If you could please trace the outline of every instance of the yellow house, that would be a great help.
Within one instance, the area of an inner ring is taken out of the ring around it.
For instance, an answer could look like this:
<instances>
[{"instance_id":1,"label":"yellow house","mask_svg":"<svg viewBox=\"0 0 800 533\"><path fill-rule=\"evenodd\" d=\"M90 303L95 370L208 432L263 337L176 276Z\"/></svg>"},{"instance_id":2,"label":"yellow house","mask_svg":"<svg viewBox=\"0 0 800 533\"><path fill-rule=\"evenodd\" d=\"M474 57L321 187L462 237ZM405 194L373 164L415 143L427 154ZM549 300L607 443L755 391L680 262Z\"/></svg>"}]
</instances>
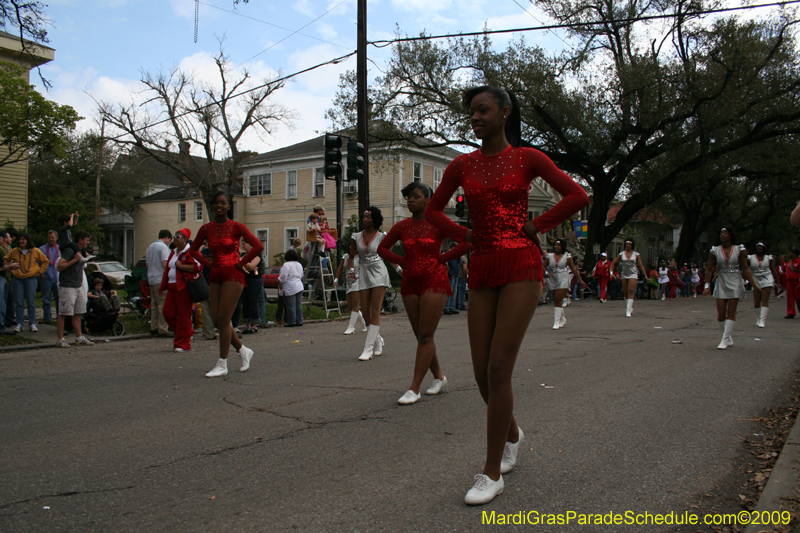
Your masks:
<instances>
[{"instance_id":1,"label":"yellow house","mask_svg":"<svg viewBox=\"0 0 800 533\"><path fill-rule=\"evenodd\" d=\"M27 226L28 193L28 165L26 161L0 166L0 189L3 193L0 197L0 216L5 217L0 222L5 228L6 221L11 221L16 227L21 228ZM0 61L17 64L28 70L54 60L54 49L28 41L25 52L18 36L0 31ZM29 81L29 71L26 75L26 81Z\"/></svg>"}]
</instances>

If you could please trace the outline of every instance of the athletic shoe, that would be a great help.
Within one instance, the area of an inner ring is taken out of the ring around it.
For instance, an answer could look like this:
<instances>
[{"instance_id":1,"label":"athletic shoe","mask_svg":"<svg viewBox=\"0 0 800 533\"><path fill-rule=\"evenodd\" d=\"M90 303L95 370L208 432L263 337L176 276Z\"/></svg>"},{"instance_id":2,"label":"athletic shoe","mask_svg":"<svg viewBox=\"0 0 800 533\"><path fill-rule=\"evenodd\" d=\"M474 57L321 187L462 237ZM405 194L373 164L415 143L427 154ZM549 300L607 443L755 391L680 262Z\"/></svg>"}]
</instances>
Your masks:
<instances>
[{"instance_id":1,"label":"athletic shoe","mask_svg":"<svg viewBox=\"0 0 800 533\"><path fill-rule=\"evenodd\" d=\"M787 319L794 319L795 317L795 315L788 315L783 318ZM17 331L19 331L18 329Z\"/></svg>"},{"instance_id":2,"label":"athletic shoe","mask_svg":"<svg viewBox=\"0 0 800 533\"><path fill-rule=\"evenodd\" d=\"M33 333L38 332L38 329L36 325L35 324L31 324L30 327L30 332Z\"/></svg>"},{"instance_id":3,"label":"athletic shoe","mask_svg":"<svg viewBox=\"0 0 800 533\"><path fill-rule=\"evenodd\" d=\"M408 390L402 397L398 399L398 404L405 405L413 404L420 400L421 396L419 393L415 393L411 390Z\"/></svg>"},{"instance_id":4,"label":"athletic shoe","mask_svg":"<svg viewBox=\"0 0 800 533\"><path fill-rule=\"evenodd\" d=\"M522 429L518 427L519 431L519 435L517 443L506 442L501 463L500 471L503 474L510 472L514 467L516 463L518 451L521 443L523 442L524 437Z\"/></svg>"},{"instance_id":5,"label":"athletic shoe","mask_svg":"<svg viewBox=\"0 0 800 533\"><path fill-rule=\"evenodd\" d=\"M440 390L444 386L448 383L446 376L443 376L442 380L436 379L432 382L431 386L426 392L427 395L434 395L439 394Z\"/></svg>"},{"instance_id":6,"label":"athletic shoe","mask_svg":"<svg viewBox=\"0 0 800 533\"><path fill-rule=\"evenodd\" d=\"M60 348L66 348L70 347L70 344L66 341L67 340L62 338L57 341L56 346Z\"/></svg>"},{"instance_id":7,"label":"athletic shoe","mask_svg":"<svg viewBox=\"0 0 800 533\"><path fill-rule=\"evenodd\" d=\"M85 336L81 336L76 339L76 345L85 346L92 346L96 344L87 338Z\"/></svg>"},{"instance_id":8,"label":"athletic shoe","mask_svg":"<svg viewBox=\"0 0 800 533\"><path fill-rule=\"evenodd\" d=\"M219 359L215 366L212 370L205 374L205 377L219 377L224 376L228 374L227 363L227 359Z\"/></svg>"},{"instance_id":9,"label":"athletic shoe","mask_svg":"<svg viewBox=\"0 0 800 533\"><path fill-rule=\"evenodd\" d=\"M185 350L181 348L176 347L175 349L174 347L174 352L176 353L180 353L185 352Z\"/></svg>"},{"instance_id":10,"label":"athletic shoe","mask_svg":"<svg viewBox=\"0 0 800 533\"><path fill-rule=\"evenodd\" d=\"M451 310L451 314L459 314L461 313L457 310L453 310L452 312Z\"/></svg>"},{"instance_id":11,"label":"athletic shoe","mask_svg":"<svg viewBox=\"0 0 800 533\"><path fill-rule=\"evenodd\" d=\"M242 365L239 372L244 372L248 370L250 366L250 362L253 355L254 355L254 351L242 345L239 351L240 356L242 360Z\"/></svg>"},{"instance_id":12,"label":"athletic shoe","mask_svg":"<svg viewBox=\"0 0 800 533\"><path fill-rule=\"evenodd\" d=\"M17 324L14 330L17 333L21 333L22 331L22 324Z\"/></svg>"},{"instance_id":13,"label":"athletic shoe","mask_svg":"<svg viewBox=\"0 0 800 533\"><path fill-rule=\"evenodd\" d=\"M493 481L487 476L483 474L478 474L474 477L476 481L473 487L467 493L465 497L465 503L469 505L479 505L491 502L495 497L503 492L504 488L504 483L502 475L497 481Z\"/></svg>"}]
</instances>

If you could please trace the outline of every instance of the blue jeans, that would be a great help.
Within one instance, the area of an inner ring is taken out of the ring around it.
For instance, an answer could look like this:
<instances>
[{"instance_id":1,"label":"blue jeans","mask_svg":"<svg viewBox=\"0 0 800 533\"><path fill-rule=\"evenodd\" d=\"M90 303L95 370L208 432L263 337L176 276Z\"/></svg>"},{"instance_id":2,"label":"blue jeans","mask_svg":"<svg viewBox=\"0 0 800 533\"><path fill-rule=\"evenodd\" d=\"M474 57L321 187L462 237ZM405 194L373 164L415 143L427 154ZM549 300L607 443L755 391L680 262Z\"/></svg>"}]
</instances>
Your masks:
<instances>
[{"instance_id":1,"label":"blue jeans","mask_svg":"<svg viewBox=\"0 0 800 533\"><path fill-rule=\"evenodd\" d=\"M51 300L55 302L55 314L58 315L58 280L51 280L45 277L41 278L41 279L41 287L43 310L43 319L50 321L52 317L51 314Z\"/></svg>"},{"instance_id":2,"label":"blue jeans","mask_svg":"<svg viewBox=\"0 0 800 533\"><path fill-rule=\"evenodd\" d=\"M452 293L453 291L453 296L449 296L446 303L444 310L446 312L451 312L455 310L455 295L457 288L457 277L453 277L455 278L450 278L450 282Z\"/></svg>"},{"instance_id":3,"label":"blue jeans","mask_svg":"<svg viewBox=\"0 0 800 533\"><path fill-rule=\"evenodd\" d=\"M302 295L302 291L292 295L283 297L287 314L287 321L289 325L303 325Z\"/></svg>"},{"instance_id":4,"label":"blue jeans","mask_svg":"<svg viewBox=\"0 0 800 533\"><path fill-rule=\"evenodd\" d=\"M36 310L35 306L36 300L37 278L31 278L21 279L14 277L11 285L16 311L17 325L24 325L24 303L27 303L29 325L36 325Z\"/></svg>"},{"instance_id":5,"label":"blue jeans","mask_svg":"<svg viewBox=\"0 0 800 533\"><path fill-rule=\"evenodd\" d=\"M260 324L266 324L266 312L265 308L266 302L266 298L265 291L262 285L258 294L258 308L259 312ZM261 278L259 278L259 282L261 282Z\"/></svg>"},{"instance_id":6,"label":"blue jeans","mask_svg":"<svg viewBox=\"0 0 800 533\"><path fill-rule=\"evenodd\" d=\"M456 298L456 308L460 310L466 310L465 299L467 283L467 278L461 278L457 278L457 292L454 291Z\"/></svg>"}]
</instances>

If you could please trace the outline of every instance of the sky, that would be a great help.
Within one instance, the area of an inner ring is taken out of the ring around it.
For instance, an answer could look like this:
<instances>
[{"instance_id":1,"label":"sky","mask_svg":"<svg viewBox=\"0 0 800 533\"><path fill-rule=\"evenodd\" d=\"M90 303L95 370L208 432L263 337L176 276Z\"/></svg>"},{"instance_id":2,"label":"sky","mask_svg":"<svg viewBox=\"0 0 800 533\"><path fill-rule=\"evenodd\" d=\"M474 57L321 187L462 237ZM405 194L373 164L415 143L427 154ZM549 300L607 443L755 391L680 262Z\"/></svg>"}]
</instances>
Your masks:
<instances>
[{"instance_id":1,"label":"sky","mask_svg":"<svg viewBox=\"0 0 800 533\"><path fill-rule=\"evenodd\" d=\"M201 78L212 80L215 76L212 58L219 50L221 40L232 65L249 70L255 79L290 74L356 50L356 0L255 0L234 6L233 0L205 0L200 2L197 43L194 39L195 0L47 0L47 15L52 22L48 32L51 47L55 49L55 60L41 68L43 74L54 86L46 96L57 103L72 105L84 118L79 129L97 128L97 102L126 103L142 91L141 72L157 73L179 67ZM368 40L392 39L397 31L414 37L421 32L437 34L536 26L549 21L526 0L368 0ZM271 136L247 136L239 149L265 152L312 138L332 128L323 115L332 105L340 74L355 67L355 56L340 64L326 66L294 78L275 94L275 101L295 112L293 127L279 127ZM370 78L374 78L387 63L392 49L368 48ZM547 48L564 46L554 34L527 34L526 39ZM518 33L492 36L497 46L503 46ZM31 82L40 86L34 73Z\"/></svg>"}]
</instances>

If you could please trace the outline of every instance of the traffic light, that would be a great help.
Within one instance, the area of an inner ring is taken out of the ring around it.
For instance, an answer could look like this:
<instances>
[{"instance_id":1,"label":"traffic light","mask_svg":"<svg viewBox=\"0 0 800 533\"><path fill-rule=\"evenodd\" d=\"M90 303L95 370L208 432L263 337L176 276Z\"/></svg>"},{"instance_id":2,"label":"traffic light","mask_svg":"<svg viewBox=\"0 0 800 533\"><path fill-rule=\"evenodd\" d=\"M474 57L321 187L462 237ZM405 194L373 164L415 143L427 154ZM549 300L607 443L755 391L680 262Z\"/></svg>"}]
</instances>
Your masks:
<instances>
[{"instance_id":1,"label":"traffic light","mask_svg":"<svg viewBox=\"0 0 800 533\"><path fill-rule=\"evenodd\" d=\"M342 180L342 168L341 163L342 155L340 149L342 145L342 137L335 135L330 135L326 134L324 137L324 174L327 179Z\"/></svg>"},{"instance_id":2,"label":"traffic light","mask_svg":"<svg viewBox=\"0 0 800 533\"><path fill-rule=\"evenodd\" d=\"M359 180L365 176L365 148L363 144L359 143L354 139L349 139L347 145L347 181Z\"/></svg>"},{"instance_id":3,"label":"traffic light","mask_svg":"<svg viewBox=\"0 0 800 533\"><path fill-rule=\"evenodd\" d=\"M460 194L456 198L456 202L455 213L456 217L460 218L464 218L465 212L465 202L464 195Z\"/></svg>"}]
</instances>

